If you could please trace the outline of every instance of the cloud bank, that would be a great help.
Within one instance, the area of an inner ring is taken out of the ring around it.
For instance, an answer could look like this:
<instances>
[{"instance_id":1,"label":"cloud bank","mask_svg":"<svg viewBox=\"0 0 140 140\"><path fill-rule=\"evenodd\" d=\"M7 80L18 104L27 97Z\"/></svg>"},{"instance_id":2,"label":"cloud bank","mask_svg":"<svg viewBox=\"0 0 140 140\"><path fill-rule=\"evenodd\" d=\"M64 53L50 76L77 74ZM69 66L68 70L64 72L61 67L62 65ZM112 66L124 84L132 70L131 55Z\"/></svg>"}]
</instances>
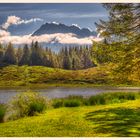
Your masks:
<instances>
[{"instance_id":1,"label":"cloud bank","mask_svg":"<svg viewBox=\"0 0 140 140\"><path fill-rule=\"evenodd\" d=\"M26 24L39 21L42 21L42 19L38 18L32 18L28 20L21 19L20 17L14 16L8 16L7 20L2 26L3 29L8 29L9 26L13 25Z\"/></svg>"},{"instance_id":2,"label":"cloud bank","mask_svg":"<svg viewBox=\"0 0 140 140\"><path fill-rule=\"evenodd\" d=\"M12 36L8 35L6 36L0 37L0 41L2 44L6 44L10 42L13 44L17 45L24 44L31 44L32 41L38 41L40 43L48 43L52 44L56 43L65 44L74 44L85 45L83 44L91 45L93 40L95 41L99 41L102 39L94 37L93 36L84 38L78 38L73 34L69 33L65 34L61 33L56 33L54 34L48 34L37 36L26 35L22 36Z\"/></svg>"}]
</instances>

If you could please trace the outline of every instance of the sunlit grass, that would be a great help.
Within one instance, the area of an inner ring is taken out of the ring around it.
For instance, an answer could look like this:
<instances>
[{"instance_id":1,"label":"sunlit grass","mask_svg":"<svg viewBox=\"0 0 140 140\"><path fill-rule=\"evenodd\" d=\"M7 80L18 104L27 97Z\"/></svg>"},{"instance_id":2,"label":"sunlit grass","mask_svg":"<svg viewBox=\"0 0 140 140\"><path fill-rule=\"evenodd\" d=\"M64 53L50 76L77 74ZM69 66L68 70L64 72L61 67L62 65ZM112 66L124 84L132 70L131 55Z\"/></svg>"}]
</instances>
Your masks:
<instances>
[{"instance_id":1,"label":"sunlit grass","mask_svg":"<svg viewBox=\"0 0 140 140\"><path fill-rule=\"evenodd\" d=\"M7 123L0 124L0 136L47 136L45 137L54 136L58 136L56 137L63 136L83 136L87 137L94 136L98 137L99 136L121 136L119 137L128 136L140 136L140 99L136 99L138 100L128 101L123 103L119 103L107 105L85 106L83 107L67 108L51 109L47 110L45 114L41 114L40 116L29 117L20 119L15 121L5 122Z\"/></svg>"}]
</instances>

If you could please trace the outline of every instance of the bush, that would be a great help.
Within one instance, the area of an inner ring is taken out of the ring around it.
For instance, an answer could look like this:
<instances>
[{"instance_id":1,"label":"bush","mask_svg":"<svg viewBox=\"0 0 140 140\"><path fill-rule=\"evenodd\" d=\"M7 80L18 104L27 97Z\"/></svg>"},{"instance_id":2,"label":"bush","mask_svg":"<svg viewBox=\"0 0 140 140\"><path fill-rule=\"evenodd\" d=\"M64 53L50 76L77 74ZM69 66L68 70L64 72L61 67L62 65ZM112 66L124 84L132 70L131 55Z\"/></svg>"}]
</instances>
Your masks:
<instances>
[{"instance_id":1,"label":"bush","mask_svg":"<svg viewBox=\"0 0 140 140\"><path fill-rule=\"evenodd\" d=\"M53 107L56 108L63 107L64 105L63 101L58 99L57 99L53 101Z\"/></svg>"},{"instance_id":2,"label":"bush","mask_svg":"<svg viewBox=\"0 0 140 140\"><path fill-rule=\"evenodd\" d=\"M127 93L115 92L117 93L112 93L109 95L108 93L108 98L109 100L116 99L121 100L119 101L130 100L135 100L137 95L139 94L137 93Z\"/></svg>"},{"instance_id":3,"label":"bush","mask_svg":"<svg viewBox=\"0 0 140 140\"><path fill-rule=\"evenodd\" d=\"M4 122L4 118L6 113L6 106L4 104L0 104L0 123L3 122Z\"/></svg>"},{"instance_id":4,"label":"bush","mask_svg":"<svg viewBox=\"0 0 140 140\"><path fill-rule=\"evenodd\" d=\"M46 109L47 105L46 99L38 94L39 93L29 92L24 92L26 93L22 93L16 96L15 97L11 102L10 105L11 105L11 109L12 113L10 117L12 117L9 119L15 119L27 116L32 116L38 114L36 113L41 113Z\"/></svg>"},{"instance_id":5,"label":"bush","mask_svg":"<svg viewBox=\"0 0 140 140\"><path fill-rule=\"evenodd\" d=\"M68 100L64 100L64 106L67 107L75 107L80 106L81 102L79 100L73 99L68 99L70 100L66 99Z\"/></svg>"},{"instance_id":6,"label":"bush","mask_svg":"<svg viewBox=\"0 0 140 140\"><path fill-rule=\"evenodd\" d=\"M106 100L104 95L94 95L96 96L91 96L89 99L89 104L92 105L106 104Z\"/></svg>"},{"instance_id":7,"label":"bush","mask_svg":"<svg viewBox=\"0 0 140 140\"><path fill-rule=\"evenodd\" d=\"M135 94L136 93L126 93L127 95L127 100L135 100L136 99Z\"/></svg>"},{"instance_id":8,"label":"bush","mask_svg":"<svg viewBox=\"0 0 140 140\"><path fill-rule=\"evenodd\" d=\"M67 97L59 99L57 98L53 100L53 104L52 104L54 108L65 107L63 106L68 107L74 107L82 105L84 105L85 99L84 100L83 96L80 96L70 95Z\"/></svg>"},{"instance_id":9,"label":"bush","mask_svg":"<svg viewBox=\"0 0 140 140\"><path fill-rule=\"evenodd\" d=\"M46 108L45 103L38 102L34 102L30 104L29 109L28 116L33 116L36 114L34 113L39 113L43 112Z\"/></svg>"}]
</instances>

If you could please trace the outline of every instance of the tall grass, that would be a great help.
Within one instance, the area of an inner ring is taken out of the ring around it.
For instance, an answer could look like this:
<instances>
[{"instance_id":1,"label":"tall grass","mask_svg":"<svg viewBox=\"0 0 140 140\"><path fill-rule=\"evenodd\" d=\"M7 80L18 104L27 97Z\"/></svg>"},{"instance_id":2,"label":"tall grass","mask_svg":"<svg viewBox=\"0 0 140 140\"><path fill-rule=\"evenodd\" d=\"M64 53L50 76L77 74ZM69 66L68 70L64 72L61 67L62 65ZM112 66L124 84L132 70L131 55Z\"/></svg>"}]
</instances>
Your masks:
<instances>
[{"instance_id":1,"label":"tall grass","mask_svg":"<svg viewBox=\"0 0 140 140\"><path fill-rule=\"evenodd\" d=\"M68 97L64 98L57 99L53 99L53 104L52 104L54 108L65 107L75 107L83 105L85 98L84 100L83 96L79 96L69 95Z\"/></svg>"},{"instance_id":2,"label":"tall grass","mask_svg":"<svg viewBox=\"0 0 140 140\"><path fill-rule=\"evenodd\" d=\"M4 118L6 113L6 106L4 104L0 104L0 123L3 122L4 122Z\"/></svg>"},{"instance_id":3,"label":"tall grass","mask_svg":"<svg viewBox=\"0 0 140 140\"><path fill-rule=\"evenodd\" d=\"M85 105L87 106L88 105L102 105L114 103L118 103L123 102L127 100L135 100L135 99L140 97L140 93L126 93L120 92L117 92L113 93L104 93L92 96L85 98L82 96L69 96L65 98L58 99L54 99L53 102L53 106L54 108L65 107L73 107Z\"/></svg>"},{"instance_id":4,"label":"tall grass","mask_svg":"<svg viewBox=\"0 0 140 140\"><path fill-rule=\"evenodd\" d=\"M80 100L74 99L70 99L72 100L64 100L64 106L67 107L77 107L81 105L81 104Z\"/></svg>"}]
</instances>

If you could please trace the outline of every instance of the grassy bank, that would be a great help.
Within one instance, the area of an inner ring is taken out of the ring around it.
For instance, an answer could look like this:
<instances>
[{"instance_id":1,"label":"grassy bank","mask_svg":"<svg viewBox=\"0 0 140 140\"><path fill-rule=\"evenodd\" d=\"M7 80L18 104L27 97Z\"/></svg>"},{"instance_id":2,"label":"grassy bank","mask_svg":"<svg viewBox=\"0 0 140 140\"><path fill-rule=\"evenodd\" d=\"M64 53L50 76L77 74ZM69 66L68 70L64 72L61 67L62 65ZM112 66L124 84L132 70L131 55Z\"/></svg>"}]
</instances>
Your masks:
<instances>
[{"instance_id":1,"label":"grassy bank","mask_svg":"<svg viewBox=\"0 0 140 140\"><path fill-rule=\"evenodd\" d=\"M38 116L30 117L23 118L15 121L5 122L7 123L0 124L0 136L18 136L22 137L27 136L42 136L46 137L57 136L57 137L64 136L79 136L92 137L97 136L95 137L103 136L101 137L107 136L120 137L127 136L135 136L139 137L140 135L140 108L139 110L140 104L139 106L140 99L136 99L138 100L128 101L123 103L111 104L107 105L87 106L71 108L66 108L52 109L45 111L47 112Z\"/></svg>"},{"instance_id":2,"label":"grassy bank","mask_svg":"<svg viewBox=\"0 0 140 140\"><path fill-rule=\"evenodd\" d=\"M20 117L16 120L9 120L6 122L0 124L0 137L70 137L68 136L75 137L73 136L82 137L103 137L107 136L112 137L139 137L140 135L140 93L122 93L118 92L116 93L105 93L100 95L92 96L88 98L84 98L80 96L70 96L66 98L61 99L57 99L49 101L49 107L47 107L46 111L41 114L37 114L37 116L27 115L23 113L24 117ZM38 98L32 98L34 94L30 94L29 92L24 94L15 100L17 102L12 105L16 105L16 109L20 106L20 111L26 113L25 107L29 109L27 104L23 100L25 96L35 104L37 100L38 102L37 106L34 106L33 110L38 108L41 104L40 103L39 96L34 96ZM33 99L37 99L34 103ZM59 102L62 101L62 104ZM19 103L20 100L20 105ZM55 107L54 105L55 102ZM21 107L22 104L22 109Z\"/></svg>"},{"instance_id":3,"label":"grassy bank","mask_svg":"<svg viewBox=\"0 0 140 140\"><path fill-rule=\"evenodd\" d=\"M41 66L9 66L1 68L0 69L0 88L19 88L23 87L32 88L42 88L62 86L65 87L85 87L112 86L139 86L138 84L134 84L122 83L119 80L115 81L111 76L109 71L110 67L103 66L91 68L83 70L75 70L77 71L70 70L66 70L54 68L50 68Z\"/></svg>"}]
</instances>

